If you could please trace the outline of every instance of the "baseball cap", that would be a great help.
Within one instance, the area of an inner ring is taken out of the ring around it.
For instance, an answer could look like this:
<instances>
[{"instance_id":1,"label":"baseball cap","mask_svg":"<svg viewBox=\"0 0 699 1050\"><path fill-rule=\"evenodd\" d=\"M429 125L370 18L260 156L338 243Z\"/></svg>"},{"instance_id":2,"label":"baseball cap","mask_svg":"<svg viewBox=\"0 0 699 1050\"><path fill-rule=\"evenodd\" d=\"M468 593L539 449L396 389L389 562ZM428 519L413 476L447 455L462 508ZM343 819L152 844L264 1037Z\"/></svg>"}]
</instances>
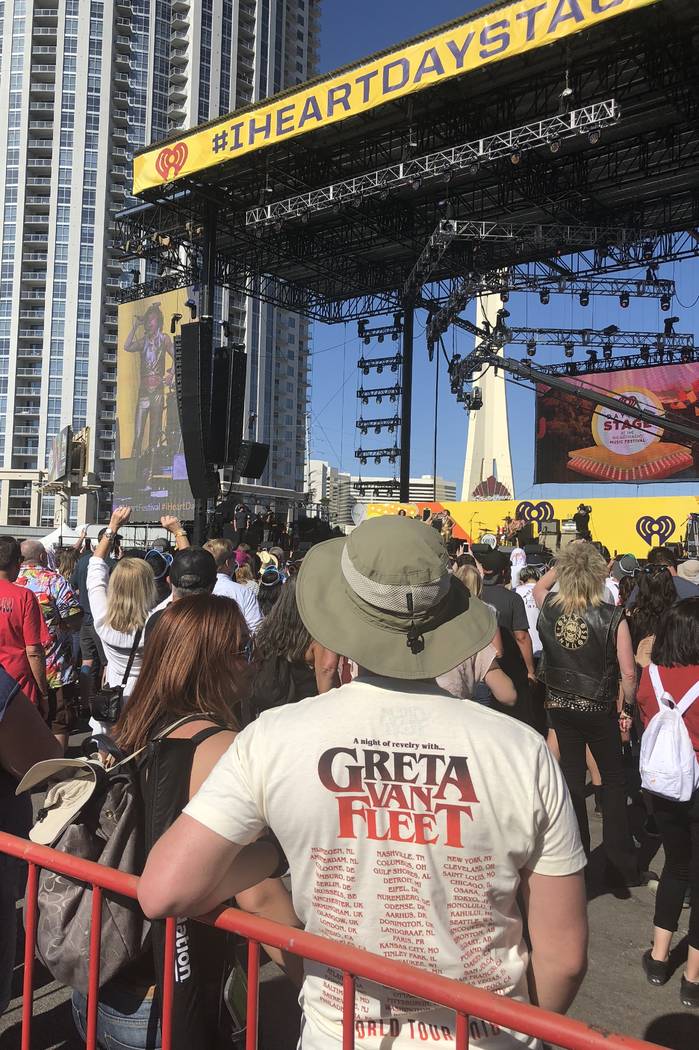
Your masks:
<instances>
[{"instance_id":1,"label":"baseball cap","mask_svg":"<svg viewBox=\"0 0 699 1050\"><path fill-rule=\"evenodd\" d=\"M158 549L152 548L145 553L145 560L150 566L156 580L161 580L166 576L173 560L173 556Z\"/></svg>"},{"instance_id":2,"label":"baseball cap","mask_svg":"<svg viewBox=\"0 0 699 1050\"><path fill-rule=\"evenodd\" d=\"M198 547L189 547L175 553L169 572L170 582L173 588L186 591L197 591L211 589L215 586L217 575L216 564L212 555L207 551Z\"/></svg>"},{"instance_id":3,"label":"baseball cap","mask_svg":"<svg viewBox=\"0 0 699 1050\"><path fill-rule=\"evenodd\" d=\"M640 567L637 558L632 554L624 554L614 561L611 571L611 575L615 580L619 581L626 576L633 576L639 571Z\"/></svg>"},{"instance_id":4,"label":"baseball cap","mask_svg":"<svg viewBox=\"0 0 699 1050\"><path fill-rule=\"evenodd\" d=\"M682 563L678 566L677 573L681 578L690 582L696 585L699 585L699 560L695 559L691 559Z\"/></svg>"}]
</instances>

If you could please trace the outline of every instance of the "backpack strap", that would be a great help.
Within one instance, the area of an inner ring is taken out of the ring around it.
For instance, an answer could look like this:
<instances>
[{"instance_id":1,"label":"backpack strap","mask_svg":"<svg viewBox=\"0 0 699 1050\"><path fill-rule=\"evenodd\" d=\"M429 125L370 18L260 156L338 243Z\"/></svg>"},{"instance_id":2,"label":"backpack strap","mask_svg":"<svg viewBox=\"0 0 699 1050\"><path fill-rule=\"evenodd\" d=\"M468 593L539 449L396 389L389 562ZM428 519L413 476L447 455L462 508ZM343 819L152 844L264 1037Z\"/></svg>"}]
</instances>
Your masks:
<instances>
[{"instance_id":1,"label":"backpack strap","mask_svg":"<svg viewBox=\"0 0 699 1050\"><path fill-rule=\"evenodd\" d=\"M699 681L696 682L684 695L679 701L675 702L662 683L658 667L653 662L649 666L649 674L659 706L665 697L672 700L675 708L682 717L685 714L699 696Z\"/></svg>"},{"instance_id":2,"label":"backpack strap","mask_svg":"<svg viewBox=\"0 0 699 1050\"><path fill-rule=\"evenodd\" d=\"M685 714L699 696L699 681L697 681L685 694L681 700L677 703L676 708L682 716Z\"/></svg>"},{"instance_id":3,"label":"backpack strap","mask_svg":"<svg viewBox=\"0 0 699 1050\"><path fill-rule=\"evenodd\" d=\"M135 633L121 685L124 689L128 682L139 645L143 631L143 628L138 628Z\"/></svg>"}]
</instances>

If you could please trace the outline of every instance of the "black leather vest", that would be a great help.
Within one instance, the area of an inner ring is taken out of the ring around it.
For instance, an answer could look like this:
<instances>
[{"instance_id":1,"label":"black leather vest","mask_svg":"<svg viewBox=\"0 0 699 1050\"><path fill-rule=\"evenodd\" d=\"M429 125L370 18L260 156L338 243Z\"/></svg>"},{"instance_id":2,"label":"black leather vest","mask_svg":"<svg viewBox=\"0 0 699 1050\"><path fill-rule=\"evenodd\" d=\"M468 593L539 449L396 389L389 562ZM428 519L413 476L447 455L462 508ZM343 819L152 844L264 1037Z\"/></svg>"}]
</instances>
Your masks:
<instances>
[{"instance_id":1,"label":"black leather vest","mask_svg":"<svg viewBox=\"0 0 699 1050\"><path fill-rule=\"evenodd\" d=\"M624 610L607 604L589 607L580 613L569 615L549 595L539 614L537 628L543 647L543 665L539 674L549 691L574 695L601 703L608 703L616 699L620 675L616 651L616 637L619 624L624 615Z\"/></svg>"}]
</instances>

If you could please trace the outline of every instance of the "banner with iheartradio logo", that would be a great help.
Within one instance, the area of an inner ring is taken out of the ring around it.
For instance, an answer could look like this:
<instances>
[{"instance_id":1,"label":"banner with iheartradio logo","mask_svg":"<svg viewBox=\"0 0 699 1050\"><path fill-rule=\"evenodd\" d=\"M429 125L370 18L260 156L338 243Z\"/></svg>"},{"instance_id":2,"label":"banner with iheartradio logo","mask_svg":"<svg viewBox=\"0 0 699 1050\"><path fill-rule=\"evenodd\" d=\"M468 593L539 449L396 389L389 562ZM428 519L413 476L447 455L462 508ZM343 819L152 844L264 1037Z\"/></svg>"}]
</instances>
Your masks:
<instances>
[{"instance_id":1,"label":"banner with iheartradio logo","mask_svg":"<svg viewBox=\"0 0 699 1050\"><path fill-rule=\"evenodd\" d=\"M616 396L620 400L618 411L584 401L574 395L539 386L537 391L536 430L536 483L629 483L633 484L654 483L668 479L694 481L699 478L699 443L691 443L664 430L661 424L644 423L624 414L624 404L636 406L658 415L695 424L699 423L699 363L684 364L678 363L640 369L625 370L589 375L573 381L576 385Z\"/></svg>"}]
</instances>

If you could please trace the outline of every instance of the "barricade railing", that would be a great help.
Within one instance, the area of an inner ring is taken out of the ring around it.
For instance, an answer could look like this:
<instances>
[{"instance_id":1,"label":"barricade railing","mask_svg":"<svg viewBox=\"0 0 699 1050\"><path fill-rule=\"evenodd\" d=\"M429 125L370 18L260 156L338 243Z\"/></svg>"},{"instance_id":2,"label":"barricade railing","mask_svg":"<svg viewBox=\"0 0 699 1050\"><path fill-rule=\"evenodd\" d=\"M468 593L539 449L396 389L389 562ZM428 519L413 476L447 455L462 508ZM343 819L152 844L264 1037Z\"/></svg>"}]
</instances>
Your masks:
<instances>
[{"instance_id":1,"label":"barricade railing","mask_svg":"<svg viewBox=\"0 0 699 1050\"><path fill-rule=\"evenodd\" d=\"M342 1050L355 1050L355 980L365 979L426 1001L455 1012L455 1050L468 1050L471 1017L541 1040L565 1050L658 1050L655 1044L614 1033L425 971L234 909L230 908L196 920L242 937L248 942L248 969L246 1050L258 1049L258 1003L261 943L330 967L342 972ZM102 898L105 891L136 899L139 878L0 832L0 851L27 862L21 1050L31 1050L34 970L39 870L46 869L91 885L93 892L91 918L89 983L86 1025L86 1050L97 1050L96 1038L99 991ZM162 1050L171 1050L175 959L176 917L166 918L161 1037Z\"/></svg>"}]
</instances>

